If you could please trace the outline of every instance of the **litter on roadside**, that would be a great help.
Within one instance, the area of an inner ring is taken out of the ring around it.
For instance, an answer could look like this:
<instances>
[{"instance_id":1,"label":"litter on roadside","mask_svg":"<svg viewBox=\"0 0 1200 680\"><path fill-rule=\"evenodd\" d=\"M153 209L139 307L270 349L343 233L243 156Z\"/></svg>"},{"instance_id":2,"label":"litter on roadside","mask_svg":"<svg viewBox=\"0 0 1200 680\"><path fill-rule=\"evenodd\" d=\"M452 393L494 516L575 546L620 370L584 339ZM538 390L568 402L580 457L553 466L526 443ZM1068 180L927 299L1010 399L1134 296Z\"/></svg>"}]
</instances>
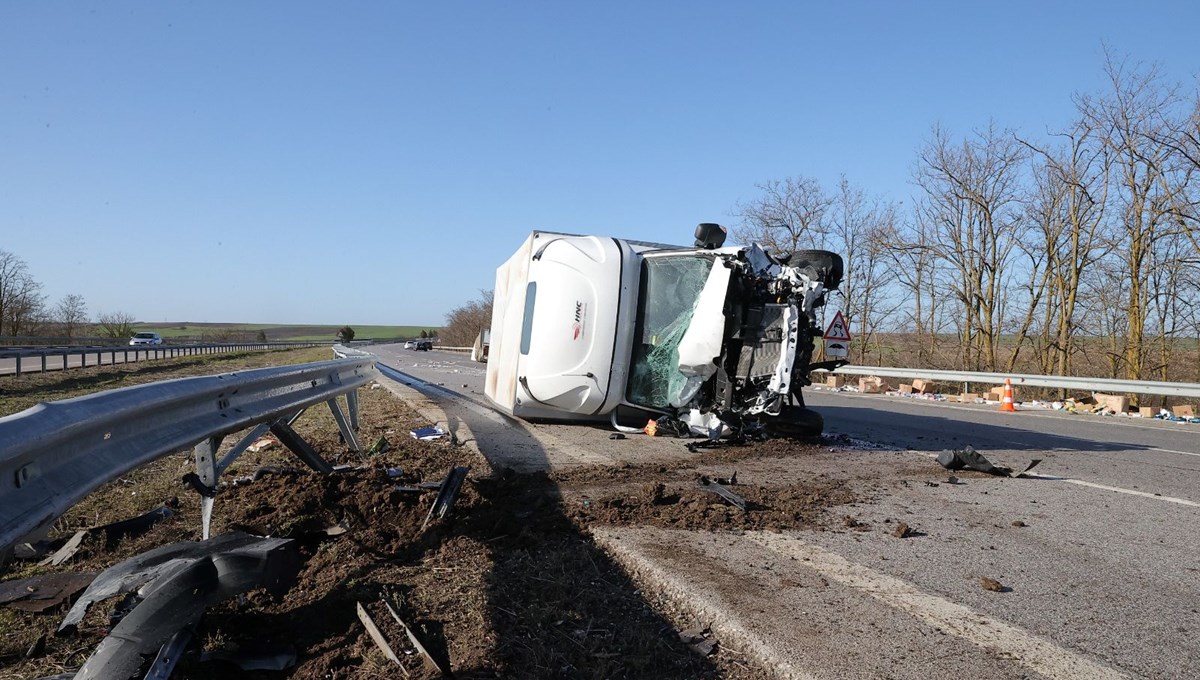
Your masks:
<instances>
[{"instance_id":1,"label":"litter on roadside","mask_svg":"<svg viewBox=\"0 0 1200 680\"><path fill-rule=\"evenodd\" d=\"M747 503L745 499L729 490L727 487L712 480L706 476L701 476L698 482L701 487L720 496L729 503L743 511L747 511Z\"/></svg>"},{"instance_id":2,"label":"litter on roadside","mask_svg":"<svg viewBox=\"0 0 1200 680\"><path fill-rule=\"evenodd\" d=\"M276 446L280 443L274 437L265 436L260 438L248 446L246 450L253 453L257 453Z\"/></svg>"},{"instance_id":3,"label":"litter on roadside","mask_svg":"<svg viewBox=\"0 0 1200 680\"><path fill-rule=\"evenodd\" d=\"M390 444L386 438L386 436L381 435L377 441L368 449L367 454L370 455L378 455L390 450Z\"/></svg>"},{"instance_id":4,"label":"litter on roadside","mask_svg":"<svg viewBox=\"0 0 1200 680\"><path fill-rule=\"evenodd\" d=\"M88 587L95 577L96 573L48 573L12 581L0 582L0 605L27 612L39 613L63 604Z\"/></svg>"},{"instance_id":5,"label":"litter on roadside","mask_svg":"<svg viewBox=\"0 0 1200 680\"><path fill-rule=\"evenodd\" d=\"M410 431L411 436L416 439L423 441L430 441L439 439L445 436L447 432L437 425Z\"/></svg>"},{"instance_id":6,"label":"litter on roadside","mask_svg":"<svg viewBox=\"0 0 1200 680\"><path fill-rule=\"evenodd\" d=\"M1029 465L1015 476L1011 468L993 465L988 459L968 445L965 449L947 450L938 455L937 462L948 470L968 469L998 476L1019 477L1030 471L1040 463L1042 459L1032 459Z\"/></svg>"}]
</instances>

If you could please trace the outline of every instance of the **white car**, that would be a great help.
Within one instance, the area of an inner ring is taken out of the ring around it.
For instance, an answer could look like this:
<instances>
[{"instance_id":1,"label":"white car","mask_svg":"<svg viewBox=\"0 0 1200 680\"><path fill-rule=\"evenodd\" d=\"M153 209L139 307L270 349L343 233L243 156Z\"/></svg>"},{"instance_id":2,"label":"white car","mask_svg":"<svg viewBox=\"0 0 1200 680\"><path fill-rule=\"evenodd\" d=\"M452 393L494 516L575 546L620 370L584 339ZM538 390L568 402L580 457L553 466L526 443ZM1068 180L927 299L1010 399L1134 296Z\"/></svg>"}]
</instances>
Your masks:
<instances>
[{"instance_id":1,"label":"white car","mask_svg":"<svg viewBox=\"0 0 1200 680\"><path fill-rule=\"evenodd\" d=\"M417 342L412 340L405 342L404 349L417 349Z\"/></svg>"},{"instance_id":2,"label":"white car","mask_svg":"<svg viewBox=\"0 0 1200 680\"><path fill-rule=\"evenodd\" d=\"M163 342L161 337L158 333L142 332L132 336L128 344L131 346L138 345L161 345Z\"/></svg>"}]
</instances>

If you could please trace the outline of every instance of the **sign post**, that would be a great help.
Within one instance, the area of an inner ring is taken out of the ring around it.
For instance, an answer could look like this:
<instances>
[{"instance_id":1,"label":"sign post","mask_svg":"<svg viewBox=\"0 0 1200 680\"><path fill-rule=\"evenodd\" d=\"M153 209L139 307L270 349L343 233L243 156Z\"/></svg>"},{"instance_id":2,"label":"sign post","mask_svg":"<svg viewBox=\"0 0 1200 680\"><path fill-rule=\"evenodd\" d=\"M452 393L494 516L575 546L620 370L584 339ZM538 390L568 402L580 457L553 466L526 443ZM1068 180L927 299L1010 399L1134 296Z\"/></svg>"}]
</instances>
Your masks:
<instances>
[{"instance_id":1,"label":"sign post","mask_svg":"<svg viewBox=\"0 0 1200 680\"><path fill-rule=\"evenodd\" d=\"M847 325L842 313L838 311L824 334L825 348L824 354L827 359L849 358L849 345L851 338Z\"/></svg>"}]
</instances>

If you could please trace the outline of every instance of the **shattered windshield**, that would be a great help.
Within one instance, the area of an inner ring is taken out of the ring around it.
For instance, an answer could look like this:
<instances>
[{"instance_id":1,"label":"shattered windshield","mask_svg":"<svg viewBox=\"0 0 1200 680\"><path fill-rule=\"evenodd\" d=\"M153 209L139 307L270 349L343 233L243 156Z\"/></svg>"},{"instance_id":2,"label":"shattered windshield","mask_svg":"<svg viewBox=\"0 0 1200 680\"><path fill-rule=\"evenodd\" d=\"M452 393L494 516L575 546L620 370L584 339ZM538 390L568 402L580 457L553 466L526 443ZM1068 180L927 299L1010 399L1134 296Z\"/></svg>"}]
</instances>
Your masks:
<instances>
[{"instance_id":1,"label":"shattered windshield","mask_svg":"<svg viewBox=\"0 0 1200 680\"><path fill-rule=\"evenodd\" d=\"M643 261L632 362L626 397L630 403L653 408L666 408L676 405L688 382L688 377L680 373L678 348L696 310L697 299L707 280L714 261L711 256L687 255L647 258Z\"/></svg>"}]
</instances>

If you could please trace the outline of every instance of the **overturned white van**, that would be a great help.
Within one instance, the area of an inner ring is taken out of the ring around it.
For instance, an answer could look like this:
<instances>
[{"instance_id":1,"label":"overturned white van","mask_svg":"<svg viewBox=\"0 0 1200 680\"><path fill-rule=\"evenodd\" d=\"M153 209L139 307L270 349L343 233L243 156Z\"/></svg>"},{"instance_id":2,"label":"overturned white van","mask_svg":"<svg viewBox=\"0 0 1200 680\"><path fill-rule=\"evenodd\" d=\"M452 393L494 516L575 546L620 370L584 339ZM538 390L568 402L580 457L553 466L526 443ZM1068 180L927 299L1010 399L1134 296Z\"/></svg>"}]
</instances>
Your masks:
<instances>
[{"instance_id":1,"label":"overturned white van","mask_svg":"<svg viewBox=\"0 0 1200 680\"><path fill-rule=\"evenodd\" d=\"M485 394L504 412L527 419L628 419L689 414L714 415L734 428L753 422L787 434L820 434L821 416L803 407L801 387L807 386L815 339L821 336L815 313L825 302L825 294L840 284L844 267L840 256L827 251L803 251L774 257L757 245L723 248L725 228L707 222L697 228L695 246L681 247L607 237L534 232L497 271Z\"/></svg>"}]
</instances>

